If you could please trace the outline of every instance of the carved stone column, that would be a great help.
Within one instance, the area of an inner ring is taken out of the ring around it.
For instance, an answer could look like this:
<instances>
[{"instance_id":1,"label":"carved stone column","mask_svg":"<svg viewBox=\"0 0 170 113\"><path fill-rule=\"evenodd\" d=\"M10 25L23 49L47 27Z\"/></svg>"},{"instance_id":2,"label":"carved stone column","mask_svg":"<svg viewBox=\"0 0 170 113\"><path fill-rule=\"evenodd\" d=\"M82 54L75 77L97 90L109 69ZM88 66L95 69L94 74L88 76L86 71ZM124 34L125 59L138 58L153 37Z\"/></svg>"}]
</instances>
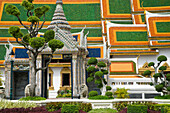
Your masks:
<instances>
[{"instance_id":1,"label":"carved stone column","mask_svg":"<svg viewBox=\"0 0 170 113\"><path fill-rule=\"evenodd\" d=\"M83 59L82 70L82 84L86 84L86 55L83 55Z\"/></svg>"},{"instance_id":2,"label":"carved stone column","mask_svg":"<svg viewBox=\"0 0 170 113\"><path fill-rule=\"evenodd\" d=\"M72 67L73 81L73 88L72 86L73 90L73 98L76 98L78 96L77 93L77 81L76 83L77 77L76 73L77 69L77 54L73 54L72 57Z\"/></svg>"}]
</instances>

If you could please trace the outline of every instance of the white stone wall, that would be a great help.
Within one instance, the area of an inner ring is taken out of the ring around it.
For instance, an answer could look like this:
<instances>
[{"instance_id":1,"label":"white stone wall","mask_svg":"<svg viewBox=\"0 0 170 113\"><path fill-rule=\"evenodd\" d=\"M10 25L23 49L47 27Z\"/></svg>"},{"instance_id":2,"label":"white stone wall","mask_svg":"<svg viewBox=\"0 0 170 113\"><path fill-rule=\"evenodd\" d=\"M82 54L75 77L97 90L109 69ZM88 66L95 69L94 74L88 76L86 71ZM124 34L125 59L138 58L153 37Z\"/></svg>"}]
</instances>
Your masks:
<instances>
[{"instance_id":1,"label":"white stone wall","mask_svg":"<svg viewBox=\"0 0 170 113\"><path fill-rule=\"evenodd\" d=\"M53 72L53 82L54 90L49 90L49 98L56 98L57 94L57 92L60 88L60 78L61 80L60 76L60 72L62 69L62 67L53 67L51 68Z\"/></svg>"},{"instance_id":2,"label":"white stone wall","mask_svg":"<svg viewBox=\"0 0 170 113\"><path fill-rule=\"evenodd\" d=\"M0 75L3 77L0 77L3 81L3 85L1 86L0 87L5 87L5 69L4 68L0 68Z\"/></svg>"}]
</instances>

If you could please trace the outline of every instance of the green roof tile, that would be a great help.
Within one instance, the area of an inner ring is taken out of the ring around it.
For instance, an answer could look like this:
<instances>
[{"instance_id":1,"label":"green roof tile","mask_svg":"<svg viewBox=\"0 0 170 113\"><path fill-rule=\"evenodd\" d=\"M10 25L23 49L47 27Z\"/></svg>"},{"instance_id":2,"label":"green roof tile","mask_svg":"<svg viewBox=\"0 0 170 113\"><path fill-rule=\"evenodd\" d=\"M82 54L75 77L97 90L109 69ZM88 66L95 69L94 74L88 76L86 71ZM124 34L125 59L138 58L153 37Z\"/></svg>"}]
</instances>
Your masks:
<instances>
[{"instance_id":1,"label":"green roof tile","mask_svg":"<svg viewBox=\"0 0 170 113\"><path fill-rule=\"evenodd\" d=\"M67 19L69 21L100 21L100 4L98 3L99 4L95 3L97 4L63 4L63 8ZM35 8L38 7L39 7L43 5L49 5L51 8L50 9L46 14L46 21L51 21L56 7L56 4L34 4ZM5 12L5 5L6 5L5 3L3 10L1 21L17 21L17 18L15 16L9 15ZM17 6L20 11L22 16L20 16L21 20L26 21L27 17L25 11L26 13L26 9L25 9L19 4L13 4ZM43 20L43 18L40 19Z\"/></svg>"},{"instance_id":2,"label":"green roof tile","mask_svg":"<svg viewBox=\"0 0 170 113\"><path fill-rule=\"evenodd\" d=\"M112 13L115 14L130 14L131 13L131 9L130 0L109 0L109 6L111 15Z\"/></svg>"},{"instance_id":3,"label":"green roof tile","mask_svg":"<svg viewBox=\"0 0 170 113\"><path fill-rule=\"evenodd\" d=\"M118 41L148 41L147 32L116 32L117 40Z\"/></svg>"},{"instance_id":4,"label":"green roof tile","mask_svg":"<svg viewBox=\"0 0 170 113\"><path fill-rule=\"evenodd\" d=\"M162 6L160 7L166 6L170 6L170 0L140 0L140 4L141 2L140 6L142 7L142 1L143 3L143 7L155 7Z\"/></svg>"},{"instance_id":5,"label":"green roof tile","mask_svg":"<svg viewBox=\"0 0 170 113\"><path fill-rule=\"evenodd\" d=\"M170 22L156 22L156 26L158 34L160 31L160 33L165 32L170 32Z\"/></svg>"}]
</instances>

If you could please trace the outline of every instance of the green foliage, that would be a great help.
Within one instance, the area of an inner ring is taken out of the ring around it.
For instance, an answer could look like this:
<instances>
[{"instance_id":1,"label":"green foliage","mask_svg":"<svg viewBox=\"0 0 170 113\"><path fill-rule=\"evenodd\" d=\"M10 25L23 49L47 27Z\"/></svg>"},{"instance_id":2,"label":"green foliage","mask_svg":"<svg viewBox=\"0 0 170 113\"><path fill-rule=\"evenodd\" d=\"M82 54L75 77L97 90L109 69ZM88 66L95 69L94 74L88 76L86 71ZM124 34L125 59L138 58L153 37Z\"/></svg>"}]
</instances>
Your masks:
<instances>
[{"instance_id":1,"label":"green foliage","mask_svg":"<svg viewBox=\"0 0 170 113\"><path fill-rule=\"evenodd\" d=\"M149 70L145 70L147 71L144 71L143 75L146 76L147 75L151 75L151 71Z\"/></svg>"},{"instance_id":2,"label":"green foliage","mask_svg":"<svg viewBox=\"0 0 170 113\"><path fill-rule=\"evenodd\" d=\"M34 0L28 0L28 2L32 3Z\"/></svg>"},{"instance_id":3,"label":"green foliage","mask_svg":"<svg viewBox=\"0 0 170 113\"><path fill-rule=\"evenodd\" d=\"M99 84L98 85L102 84L102 83L101 79L96 79L95 82L95 84Z\"/></svg>"},{"instance_id":4,"label":"green foliage","mask_svg":"<svg viewBox=\"0 0 170 113\"><path fill-rule=\"evenodd\" d=\"M27 18L27 21L29 22L36 23L34 22L39 22L41 20L36 16L31 16Z\"/></svg>"},{"instance_id":5,"label":"green foliage","mask_svg":"<svg viewBox=\"0 0 170 113\"><path fill-rule=\"evenodd\" d=\"M98 109L94 109L87 113L117 113L117 110L112 109L108 108L102 108Z\"/></svg>"},{"instance_id":6,"label":"green foliage","mask_svg":"<svg viewBox=\"0 0 170 113\"><path fill-rule=\"evenodd\" d=\"M112 89L111 86L106 86L106 89L107 91Z\"/></svg>"},{"instance_id":7,"label":"green foliage","mask_svg":"<svg viewBox=\"0 0 170 113\"><path fill-rule=\"evenodd\" d=\"M166 80L170 81L170 74L166 74Z\"/></svg>"},{"instance_id":8,"label":"green foliage","mask_svg":"<svg viewBox=\"0 0 170 113\"><path fill-rule=\"evenodd\" d=\"M102 77L103 76L103 72L102 71L98 71L95 73L95 77Z\"/></svg>"},{"instance_id":9,"label":"green foliage","mask_svg":"<svg viewBox=\"0 0 170 113\"><path fill-rule=\"evenodd\" d=\"M161 113L170 113L170 107L166 106L161 109Z\"/></svg>"},{"instance_id":10,"label":"green foliage","mask_svg":"<svg viewBox=\"0 0 170 113\"><path fill-rule=\"evenodd\" d=\"M39 17L39 18L47 12L50 8L49 6L45 5L41 7L39 7L34 10L35 16Z\"/></svg>"},{"instance_id":11,"label":"green foliage","mask_svg":"<svg viewBox=\"0 0 170 113\"><path fill-rule=\"evenodd\" d=\"M147 113L147 106L145 105L129 105L127 108L127 113Z\"/></svg>"},{"instance_id":12,"label":"green foliage","mask_svg":"<svg viewBox=\"0 0 170 113\"><path fill-rule=\"evenodd\" d=\"M90 76L92 77L88 77L87 80L88 83L93 81L94 79L94 77Z\"/></svg>"},{"instance_id":13,"label":"green foliage","mask_svg":"<svg viewBox=\"0 0 170 113\"><path fill-rule=\"evenodd\" d=\"M115 103L114 106L115 107L117 111L121 111L122 110L129 105L128 104L127 102L118 102L120 103Z\"/></svg>"},{"instance_id":14,"label":"green foliage","mask_svg":"<svg viewBox=\"0 0 170 113\"><path fill-rule=\"evenodd\" d=\"M54 39L55 35L55 32L52 30L47 30L44 34L45 41L48 42L53 39Z\"/></svg>"},{"instance_id":15,"label":"green foliage","mask_svg":"<svg viewBox=\"0 0 170 113\"><path fill-rule=\"evenodd\" d=\"M147 65L150 67L155 65L155 63L153 62L151 62Z\"/></svg>"},{"instance_id":16,"label":"green foliage","mask_svg":"<svg viewBox=\"0 0 170 113\"><path fill-rule=\"evenodd\" d=\"M162 62L163 61L167 61L167 57L163 55L160 55L157 59L157 60Z\"/></svg>"},{"instance_id":17,"label":"green foliage","mask_svg":"<svg viewBox=\"0 0 170 113\"><path fill-rule=\"evenodd\" d=\"M11 15L18 16L20 15L20 11L19 10L16 6L11 4L7 4L5 7L5 12L6 12Z\"/></svg>"},{"instance_id":18,"label":"green foliage","mask_svg":"<svg viewBox=\"0 0 170 113\"><path fill-rule=\"evenodd\" d=\"M153 83L151 81L150 86L153 86Z\"/></svg>"},{"instance_id":19,"label":"green foliage","mask_svg":"<svg viewBox=\"0 0 170 113\"><path fill-rule=\"evenodd\" d=\"M158 69L162 71L163 71L167 69L167 67L163 66L162 66Z\"/></svg>"},{"instance_id":20,"label":"green foliage","mask_svg":"<svg viewBox=\"0 0 170 113\"><path fill-rule=\"evenodd\" d=\"M98 92L96 91L90 91L88 95L90 96L88 97L93 97L98 95Z\"/></svg>"},{"instance_id":21,"label":"green foliage","mask_svg":"<svg viewBox=\"0 0 170 113\"><path fill-rule=\"evenodd\" d=\"M27 34L23 36L23 38L24 42L29 43L30 37L31 39L30 34Z\"/></svg>"},{"instance_id":22,"label":"green foliage","mask_svg":"<svg viewBox=\"0 0 170 113\"><path fill-rule=\"evenodd\" d=\"M61 109L61 113L79 113L79 109L77 105L74 105L67 104L63 105Z\"/></svg>"},{"instance_id":23,"label":"green foliage","mask_svg":"<svg viewBox=\"0 0 170 113\"><path fill-rule=\"evenodd\" d=\"M88 65L96 65L98 61L97 60L95 57L91 57L88 61Z\"/></svg>"},{"instance_id":24,"label":"green foliage","mask_svg":"<svg viewBox=\"0 0 170 113\"><path fill-rule=\"evenodd\" d=\"M75 102L77 103L71 102L51 102L53 103L48 103L46 104L46 108L47 110L53 112L51 111L56 111L60 109L61 107L62 109L62 106L66 104L73 105L77 105L80 111L81 110L82 110L86 112L90 111L92 109L92 105L89 103L81 103Z\"/></svg>"},{"instance_id":25,"label":"green foliage","mask_svg":"<svg viewBox=\"0 0 170 113\"><path fill-rule=\"evenodd\" d=\"M121 88L117 88L117 89L114 93L114 95L118 96L115 98L129 98L129 93L127 91L130 89Z\"/></svg>"},{"instance_id":26,"label":"green foliage","mask_svg":"<svg viewBox=\"0 0 170 113\"><path fill-rule=\"evenodd\" d=\"M169 87L168 85L167 90L170 91L170 86Z\"/></svg>"},{"instance_id":27,"label":"green foliage","mask_svg":"<svg viewBox=\"0 0 170 113\"><path fill-rule=\"evenodd\" d=\"M2 79L0 77L0 86L2 86Z\"/></svg>"},{"instance_id":28,"label":"green foliage","mask_svg":"<svg viewBox=\"0 0 170 113\"><path fill-rule=\"evenodd\" d=\"M53 39L49 41L48 45L52 50L53 51L57 50L55 49L60 49L64 47L64 43L59 40Z\"/></svg>"},{"instance_id":29,"label":"green foliage","mask_svg":"<svg viewBox=\"0 0 170 113\"><path fill-rule=\"evenodd\" d=\"M44 45L45 41L46 40L42 37L34 37L29 40L29 45L30 43L31 47L38 49Z\"/></svg>"},{"instance_id":30,"label":"green foliage","mask_svg":"<svg viewBox=\"0 0 170 113\"><path fill-rule=\"evenodd\" d=\"M37 107L36 103L26 102L15 102L15 103L10 101L4 100L0 100L0 109L11 108L30 108Z\"/></svg>"},{"instance_id":31,"label":"green foliage","mask_svg":"<svg viewBox=\"0 0 170 113\"><path fill-rule=\"evenodd\" d=\"M152 106L152 110L159 111L160 111L165 107L169 107L170 109L170 104L156 104ZM163 113L165 112L160 112Z\"/></svg>"},{"instance_id":32,"label":"green foliage","mask_svg":"<svg viewBox=\"0 0 170 113\"><path fill-rule=\"evenodd\" d=\"M103 70L100 70L104 73L102 74L108 74L108 70L101 69Z\"/></svg>"},{"instance_id":33,"label":"green foliage","mask_svg":"<svg viewBox=\"0 0 170 113\"><path fill-rule=\"evenodd\" d=\"M20 32L20 28L17 26L13 26L9 28L8 31L9 33L13 35L14 34Z\"/></svg>"},{"instance_id":34,"label":"green foliage","mask_svg":"<svg viewBox=\"0 0 170 113\"><path fill-rule=\"evenodd\" d=\"M29 101L30 100L35 101L46 100L46 98L42 97L37 97L39 96L33 97L29 96L27 97L23 97L18 100L21 101Z\"/></svg>"},{"instance_id":35,"label":"green foliage","mask_svg":"<svg viewBox=\"0 0 170 113\"><path fill-rule=\"evenodd\" d=\"M156 85L156 87L155 85L156 91L161 92L162 92L163 88L163 85L161 83L160 85Z\"/></svg>"},{"instance_id":36,"label":"green foliage","mask_svg":"<svg viewBox=\"0 0 170 113\"><path fill-rule=\"evenodd\" d=\"M161 96L156 96L153 98L158 99L170 99L170 95L165 95Z\"/></svg>"},{"instance_id":37,"label":"green foliage","mask_svg":"<svg viewBox=\"0 0 170 113\"><path fill-rule=\"evenodd\" d=\"M97 63L97 66L100 67L106 67L106 64L103 62L101 61Z\"/></svg>"},{"instance_id":38,"label":"green foliage","mask_svg":"<svg viewBox=\"0 0 170 113\"><path fill-rule=\"evenodd\" d=\"M162 76L161 73L157 73L152 76L155 78L157 78Z\"/></svg>"},{"instance_id":39,"label":"green foliage","mask_svg":"<svg viewBox=\"0 0 170 113\"><path fill-rule=\"evenodd\" d=\"M25 7L25 9L30 10L34 9L34 5L30 2L25 0L23 0L21 5Z\"/></svg>"},{"instance_id":40,"label":"green foliage","mask_svg":"<svg viewBox=\"0 0 170 113\"><path fill-rule=\"evenodd\" d=\"M94 72L95 71L95 67L94 66L90 66L87 68L87 72L90 73Z\"/></svg>"},{"instance_id":41,"label":"green foliage","mask_svg":"<svg viewBox=\"0 0 170 113\"><path fill-rule=\"evenodd\" d=\"M90 97L87 99L98 100L103 100L114 99L114 97L102 96L103 95L98 95L96 96Z\"/></svg>"},{"instance_id":42,"label":"green foliage","mask_svg":"<svg viewBox=\"0 0 170 113\"><path fill-rule=\"evenodd\" d=\"M106 92L105 96L108 96L109 98L113 97L113 93L111 92Z\"/></svg>"}]
</instances>

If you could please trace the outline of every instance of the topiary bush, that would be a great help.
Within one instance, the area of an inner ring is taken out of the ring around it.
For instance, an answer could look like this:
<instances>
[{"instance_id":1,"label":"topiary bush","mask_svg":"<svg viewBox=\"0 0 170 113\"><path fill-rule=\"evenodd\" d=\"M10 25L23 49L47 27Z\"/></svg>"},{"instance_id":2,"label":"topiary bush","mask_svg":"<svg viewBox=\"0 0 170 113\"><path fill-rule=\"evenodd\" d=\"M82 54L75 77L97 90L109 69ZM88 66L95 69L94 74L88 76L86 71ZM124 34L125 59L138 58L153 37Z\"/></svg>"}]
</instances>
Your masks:
<instances>
[{"instance_id":1,"label":"topiary bush","mask_svg":"<svg viewBox=\"0 0 170 113\"><path fill-rule=\"evenodd\" d=\"M147 106L145 105L129 105L127 108L127 113L147 113Z\"/></svg>"},{"instance_id":2,"label":"topiary bush","mask_svg":"<svg viewBox=\"0 0 170 113\"><path fill-rule=\"evenodd\" d=\"M106 90L108 91L112 89L110 86L106 86Z\"/></svg>"},{"instance_id":3,"label":"topiary bush","mask_svg":"<svg viewBox=\"0 0 170 113\"><path fill-rule=\"evenodd\" d=\"M111 92L106 92L105 96L108 96L109 98L113 97L113 93Z\"/></svg>"},{"instance_id":4,"label":"topiary bush","mask_svg":"<svg viewBox=\"0 0 170 113\"><path fill-rule=\"evenodd\" d=\"M163 88L163 85L161 83L160 85L156 85L156 87L155 85L156 91L161 92L162 92Z\"/></svg>"},{"instance_id":5,"label":"topiary bush","mask_svg":"<svg viewBox=\"0 0 170 113\"><path fill-rule=\"evenodd\" d=\"M90 91L88 95L90 96L88 97L93 97L98 95L98 92L96 91Z\"/></svg>"},{"instance_id":6,"label":"topiary bush","mask_svg":"<svg viewBox=\"0 0 170 113\"><path fill-rule=\"evenodd\" d=\"M77 105L74 105L67 104L63 105L61 109L61 113L79 113L79 109Z\"/></svg>"},{"instance_id":7,"label":"topiary bush","mask_svg":"<svg viewBox=\"0 0 170 113\"><path fill-rule=\"evenodd\" d=\"M98 61L97 60L95 57L91 57L88 61L88 63L87 61L88 65L96 65Z\"/></svg>"}]
</instances>

